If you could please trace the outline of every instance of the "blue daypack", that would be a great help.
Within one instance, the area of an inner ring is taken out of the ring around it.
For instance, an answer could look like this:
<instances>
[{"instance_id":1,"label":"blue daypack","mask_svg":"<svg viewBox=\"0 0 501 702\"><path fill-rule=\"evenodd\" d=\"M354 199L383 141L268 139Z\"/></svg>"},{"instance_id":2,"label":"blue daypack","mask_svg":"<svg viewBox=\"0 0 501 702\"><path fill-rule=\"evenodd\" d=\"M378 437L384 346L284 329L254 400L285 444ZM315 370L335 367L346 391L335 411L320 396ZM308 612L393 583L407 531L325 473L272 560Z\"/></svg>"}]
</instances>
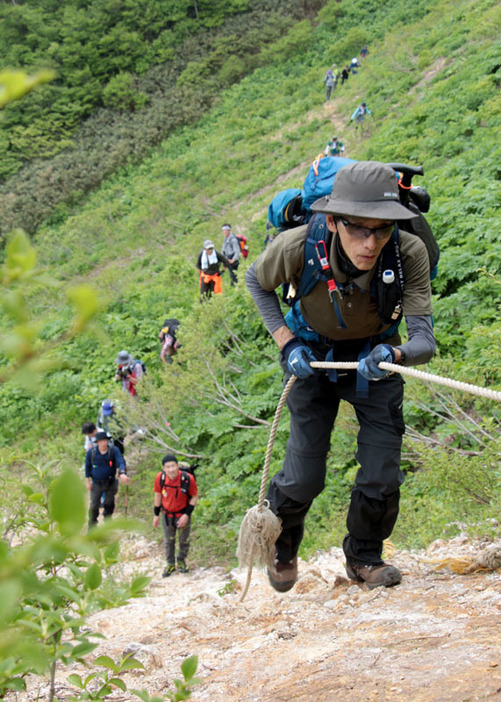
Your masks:
<instances>
[{"instance_id":1,"label":"blue daypack","mask_svg":"<svg viewBox=\"0 0 501 702\"><path fill-rule=\"evenodd\" d=\"M268 221L271 226L279 231L294 226L298 226L298 224L294 224L293 216L296 202L302 201L302 190L298 188L289 188L278 193L273 199L268 208Z\"/></svg>"},{"instance_id":2,"label":"blue daypack","mask_svg":"<svg viewBox=\"0 0 501 702\"><path fill-rule=\"evenodd\" d=\"M309 170L301 190L297 188L290 188L277 194L269 205L267 229L274 228L279 232L308 223L312 217L311 206L316 200L331 193L336 173L344 166L356 160L343 157L333 157L320 154L315 160ZM422 213L428 211L430 203L429 195L424 189L411 186L413 175L423 175L423 169L399 163L390 163L397 176L402 173L399 180L400 199L403 204L417 215L414 219L406 221L403 228L420 237L426 245L430 262L430 277L433 281L437 277L439 254L439 246L428 223ZM271 241L273 237L267 236L267 241Z\"/></svg>"},{"instance_id":3,"label":"blue daypack","mask_svg":"<svg viewBox=\"0 0 501 702\"><path fill-rule=\"evenodd\" d=\"M356 160L343 157L335 157L329 156L325 157L322 155L315 160L310 168L303 185L303 199L302 206L306 211L311 212L311 205L318 199L331 193L336 173L344 166L350 163L354 163Z\"/></svg>"},{"instance_id":4,"label":"blue daypack","mask_svg":"<svg viewBox=\"0 0 501 702\"><path fill-rule=\"evenodd\" d=\"M280 232L287 229L308 223L312 215L310 207L317 199L330 194L337 171L345 165L355 160L342 157L334 157L319 155L310 168L302 188L290 188L280 191L273 199L268 207L267 230L273 228Z\"/></svg>"}]
</instances>

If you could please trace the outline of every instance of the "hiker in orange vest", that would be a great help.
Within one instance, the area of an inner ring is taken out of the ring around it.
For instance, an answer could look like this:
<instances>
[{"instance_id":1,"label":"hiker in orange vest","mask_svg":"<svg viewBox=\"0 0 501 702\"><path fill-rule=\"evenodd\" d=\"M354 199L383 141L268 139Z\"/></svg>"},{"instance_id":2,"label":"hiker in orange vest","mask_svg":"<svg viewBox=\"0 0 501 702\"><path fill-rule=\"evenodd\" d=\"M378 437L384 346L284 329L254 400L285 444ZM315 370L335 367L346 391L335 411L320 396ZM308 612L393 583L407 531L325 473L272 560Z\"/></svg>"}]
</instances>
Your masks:
<instances>
[{"instance_id":1,"label":"hiker in orange vest","mask_svg":"<svg viewBox=\"0 0 501 702\"><path fill-rule=\"evenodd\" d=\"M203 249L198 257L197 266L200 275L199 279L200 285L200 300L211 297L212 293L217 294L222 293L222 282L221 278L222 274L230 265L228 259L222 254L216 250L211 240L204 240ZM220 264L223 263L223 271L220 271Z\"/></svg>"}]
</instances>

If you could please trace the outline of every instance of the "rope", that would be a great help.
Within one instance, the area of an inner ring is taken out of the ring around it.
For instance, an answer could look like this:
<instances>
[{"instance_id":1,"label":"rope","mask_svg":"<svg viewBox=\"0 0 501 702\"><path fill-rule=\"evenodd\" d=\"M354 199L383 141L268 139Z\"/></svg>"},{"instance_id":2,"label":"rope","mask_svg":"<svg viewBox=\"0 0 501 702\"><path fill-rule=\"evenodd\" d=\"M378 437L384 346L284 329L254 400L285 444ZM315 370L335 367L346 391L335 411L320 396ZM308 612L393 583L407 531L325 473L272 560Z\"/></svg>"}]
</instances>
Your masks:
<instances>
[{"instance_id":1,"label":"rope","mask_svg":"<svg viewBox=\"0 0 501 702\"><path fill-rule=\"evenodd\" d=\"M383 369L417 378L421 380L433 382L476 395L486 397L494 400L501 401L501 392L459 381L432 374L412 368L389 363L381 362L378 366ZM356 369L358 366L358 362L312 362L310 367L317 368Z\"/></svg>"},{"instance_id":2,"label":"rope","mask_svg":"<svg viewBox=\"0 0 501 702\"><path fill-rule=\"evenodd\" d=\"M287 397L297 378L293 374L289 379L284 388L277 406L269 437L257 506L249 509L243 521L240 530L237 552L240 566L248 565L248 569L246 581L239 603L243 601L249 589L254 561L256 556L264 566L272 556L272 550L280 532L279 520L271 511L265 497L272 451L281 413ZM501 402L501 392L488 389L399 365L382 362L378 366L383 369L424 380L433 382L466 392L496 400ZM310 367L322 369L354 369L358 368L358 362L312 362Z\"/></svg>"},{"instance_id":3,"label":"rope","mask_svg":"<svg viewBox=\"0 0 501 702\"><path fill-rule=\"evenodd\" d=\"M297 379L297 376L292 375L283 389L275 414L271 429L265 458L265 462L258 501L258 509L262 509L263 507L266 489L268 480L269 468L273 446L281 413L287 397L293 385Z\"/></svg>"},{"instance_id":4,"label":"rope","mask_svg":"<svg viewBox=\"0 0 501 702\"><path fill-rule=\"evenodd\" d=\"M286 399L297 378L293 374L286 384L283 390L277 406L269 437L257 506L250 509L245 516L240 529L237 551L238 560L241 566L247 565L248 569L246 581L243 591L238 602L243 601L249 589L254 561L257 557L263 566L272 556L274 559L274 545L281 531L280 522L276 516L271 511L265 498L272 452L279 421Z\"/></svg>"}]
</instances>

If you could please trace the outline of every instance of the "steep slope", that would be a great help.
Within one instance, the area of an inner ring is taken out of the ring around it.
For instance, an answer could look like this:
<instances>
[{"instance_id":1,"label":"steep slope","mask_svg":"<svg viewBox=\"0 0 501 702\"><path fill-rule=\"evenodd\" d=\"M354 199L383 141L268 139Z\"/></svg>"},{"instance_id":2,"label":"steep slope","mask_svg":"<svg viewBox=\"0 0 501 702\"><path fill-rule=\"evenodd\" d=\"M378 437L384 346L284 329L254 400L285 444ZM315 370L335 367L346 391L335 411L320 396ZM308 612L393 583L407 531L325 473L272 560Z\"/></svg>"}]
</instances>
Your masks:
<instances>
[{"instance_id":1,"label":"steep slope","mask_svg":"<svg viewBox=\"0 0 501 702\"><path fill-rule=\"evenodd\" d=\"M146 597L120 608L95 614L87 623L105 637L95 655L106 655L117 660L131 651L146 669L124 675L128 688L145 689L152 695L171 689L183 659L195 653L199 658L198 675L203 682L193 690L192 700L203 702L319 702L368 700L375 701L450 702L501 699L501 644L497 633L501 608L501 571L454 575L444 567L435 569L434 564L448 557L469 561L484 548L461 537L450 542L438 541L425 552L397 551L391 559L403 570L404 580L398 588L370 590L346 580L341 549L332 549L300 563L298 584L284 596L272 591L263 573L255 573L245 602L239 603L239 592L246 574L238 570L227 574L222 568L195 568L187 575L177 574L162 581L160 547L144 541L129 543L129 561L121 566L125 574L140 570L155 575ZM57 689L59 699L67 699L71 687L64 680L69 671L59 671ZM37 698L39 681L32 679L25 700L45 700L46 688ZM497 542L497 554L501 565L501 542ZM113 699L133 699L130 693ZM73 667L71 672L83 673L82 667Z\"/></svg>"},{"instance_id":2,"label":"steep slope","mask_svg":"<svg viewBox=\"0 0 501 702\"><path fill-rule=\"evenodd\" d=\"M499 5L492 0L477 3L436 1L386 2L328 2L305 53L286 58L288 44L276 57L276 65L267 66L224 93L215 108L194 128L178 129L141 167L130 167L115 175L72 214L62 213L60 222L40 230L34 238L40 261L60 287L49 291L41 285L33 290L29 333L39 332L35 351L46 343L51 366L36 395L17 387L0 387L3 456L10 458L14 450L37 461L52 458L64 464L81 464L81 422L94 418L101 400L119 395L113 380L113 361L119 348L131 348L149 367L151 406L145 402L145 413L152 412L155 398L174 428L177 448L203 457L202 488L207 499L199 506L206 520L233 542L240 516L254 497L266 441L265 427L274 411L280 388L280 373L274 349L242 284L203 310L199 306L195 262L203 239L217 235L223 220L248 236L252 260L262 248L267 204L275 190L302 182L307 164L323 149L335 126L348 146L347 156L423 162L433 205L429 218L442 245L441 273L435 284L435 315L440 354L429 369L482 384L499 382L499 237L497 131L499 124L499 64L495 41ZM423 442L406 444L407 493L409 502L400 538L423 545L461 520L482 523L482 509L496 515L499 496L496 486L496 409L487 404L446 398L445 406L472 419L474 437L443 410L444 399L408 388L408 414L415 434L439 447L433 451ZM342 417L329 462L329 485L317 508L338 523L336 508L347 499L356 468L353 459L354 423L348 415ZM72 323L72 310L66 294L74 284L86 281L96 288L103 305L91 335L67 339L64 332ZM362 36L374 39L360 72L337 90L331 105L324 105L323 77L326 66L359 52ZM170 370L159 368L156 327L167 314L182 319L182 364ZM146 517L143 495L157 455L142 460L130 505L135 515ZM353 108L364 97L375 113L363 135L347 123ZM328 528L316 531L308 548L340 542L329 521ZM287 431L284 421L272 470L278 469ZM17 320L2 319L2 329L16 327ZM233 406L219 402L220 394L232 396Z\"/></svg>"}]
</instances>

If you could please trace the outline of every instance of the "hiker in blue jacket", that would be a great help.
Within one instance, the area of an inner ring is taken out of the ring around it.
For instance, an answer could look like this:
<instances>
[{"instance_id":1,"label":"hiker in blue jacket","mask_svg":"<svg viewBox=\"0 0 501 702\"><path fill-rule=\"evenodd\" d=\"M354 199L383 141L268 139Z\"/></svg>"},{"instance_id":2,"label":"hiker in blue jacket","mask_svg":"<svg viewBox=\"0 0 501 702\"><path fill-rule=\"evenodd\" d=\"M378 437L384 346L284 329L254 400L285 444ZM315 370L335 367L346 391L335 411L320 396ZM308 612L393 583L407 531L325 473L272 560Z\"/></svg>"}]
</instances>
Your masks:
<instances>
[{"instance_id":1,"label":"hiker in blue jacket","mask_svg":"<svg viewBox=\"0 0 501 702\"><path fill-rule=\"evenodd\" d=\"M117 469L119 476L119 480L125 484L129 485L129 479L126 473L126 464L117 446L110 447L107 432L101 431L96 434L96 445L87 451L85 463L86 486L90 493L89 522L89 528L97 524L101 498L104 492L104 518L110 518L115 508L115 498L118 488L118 483L116 477Z\"/></svg>"},{"instance_id":2,"label":"hiker in blue jacket","mask_svg":"<svg viewBox=\"0 0 501 702\"><path fill-rule=\"evenodd\" d=\"M352 74L357 74L358 71L356 69L360 67L361 65L357 58L358 57L353 57L353 58L350 63L349 68Z\"/></svg>"},{"instance_id":3,"label":"hiker in blue jacket","mask_svg":"<svg viewBox=\"0 0 501 702\"><path fill-rule=\"evenodd\" d=\"M356 128L359 125L363 125L364 120L367 113L369 115L373 113L368 107L365 102L362 102L356 109L351 116L350 121L352 123L354 119L356 123Z\"/></svg>"},{"instance_id":4,"label":"hiker in blue jacket","mask_svg":"<svg viewBox=\"0 0 501 702\"><path fill-rule=\"evenodd\" d=\"M317 214L310 224L281 232L246 272L246 283L267 328L280 349L280 363L285 373L284 384L294 374L297 378L287 398L290 420L290 433L282 469L272 477L267 496L272 510L281 520L282 531L275 545L275 561L268 569L269 582L280 593L293 588L297 578L297 553L303 537L305 518L315 497L324 489L330 440L341 400L353 405L359 425L356 458L359 464L347 517L347 534L343 543L348 578L372 587L397 585L401 580L400 570L382 560L383 543L391 534L399 512L400 486L405 478L400 466L402 439L405 429L402 407L404 385L401 374L392 374L378 366L382 361L409 366L425 363L434 355L429 255L421 238L399 228L397 239L394 222L409 220L417 215L399 203L399 190L394 170L378 162L356 162L343 166L336 174L331 194L314 202L310 209ZM322 243L318 239L317 256L323 272L298 300L284 319L276 289L283 284L291 284L299 291L306 266L313 266L315 253L306 261L305 250L312 226L322 226ZM336 371L311 368L311 361L359 361L357 370ZM404 285L393 297L387 254L391 254L392 268L401 268ZM406 321L408 340L403 344L397 326L403 314Z\"/></svg>"}]
</instances>

